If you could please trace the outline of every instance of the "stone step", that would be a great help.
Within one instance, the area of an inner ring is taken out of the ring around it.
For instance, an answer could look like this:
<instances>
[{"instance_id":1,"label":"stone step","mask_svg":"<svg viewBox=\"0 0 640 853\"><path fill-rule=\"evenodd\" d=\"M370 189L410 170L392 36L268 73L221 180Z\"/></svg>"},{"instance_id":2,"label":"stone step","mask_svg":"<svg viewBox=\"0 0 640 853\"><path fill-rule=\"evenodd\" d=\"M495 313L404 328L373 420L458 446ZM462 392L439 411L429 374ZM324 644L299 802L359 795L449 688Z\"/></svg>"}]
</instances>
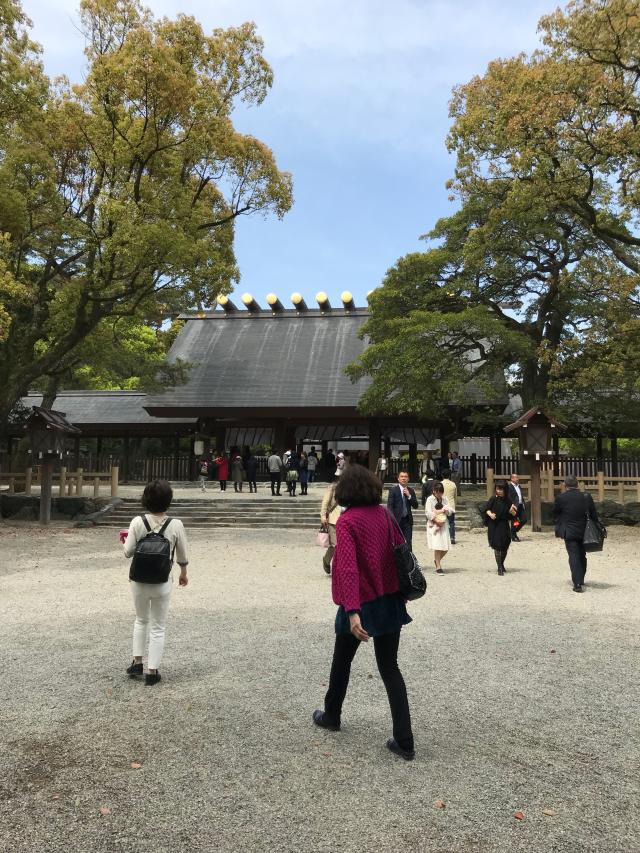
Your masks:
<instances>
[{"instance_id":1,"label":"stone step","mask_svg":"<svg viewBox=\"0 0 640 853\"><path fill-rule=\"evenodd\" d=\"M290 521L283 524L275 524L271 521L254 521L250 519L240 518L236 520L227 518L217 522L209 521L188 522L187 530L219 530L222 528L231 528L235 529L244 528L261 528L265 530L318 530L318 522L311 523L306 521L300 522L296 522ZM96 527L107 527L114 530L119 530L129 526L107 520L97 522Z\"/></svg>"},{"instance_id":2,"label":"stone step","mask_svg":"<svg viewBox=\"0 0 640 853\"><path fill-rule=\"evenodd\" d=\"M227 529L266 529L317 530L319 521L322 494L318 488L317 495L298 496L294 502L283 493L281 500L269 495L234 495L210 497L198 496L177 499L172 502L170 515L183 519L188 529L206 530ZM143 510L138 498L128 497L98 522L96 526L120 529L128 527L132 517L140 514ZM461 504L456 511L456 521L461 530L469 525L468 511ZM421 508L414 512L417 526L423 521L423 513Z\"/></svg>"}]
</instances>

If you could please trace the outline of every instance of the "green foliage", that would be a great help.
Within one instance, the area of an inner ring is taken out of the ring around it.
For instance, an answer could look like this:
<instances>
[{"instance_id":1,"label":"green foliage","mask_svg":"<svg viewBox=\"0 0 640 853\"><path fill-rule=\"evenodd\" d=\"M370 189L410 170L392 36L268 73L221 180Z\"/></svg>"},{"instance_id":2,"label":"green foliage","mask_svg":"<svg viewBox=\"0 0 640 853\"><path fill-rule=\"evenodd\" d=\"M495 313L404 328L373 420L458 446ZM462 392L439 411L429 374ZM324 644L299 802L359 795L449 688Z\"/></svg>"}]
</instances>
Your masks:
<instances>
[{"instance_id":1,"label":"green foliage","mask_svg":"<svg viewBox=\"0 0 640 853\"><path fill-rule=\"evenodd\" d=\"M449 188L462 205L458 213L440 221L429 235L431 250L399 260L371 301L371 319L364 329L372 344L350 373L353 377L370 376L373 382L362 400L367 411L413 411L437 417L476 398L476 387L486 396L492 383L498 395L503 381L522 396L526 408L541 403L569 418L612 422L636 406L640 360L640 240L637 236L640 193L640 137L636 129L640 111L640 18L632 0L577 0L540 23L545 47L532 55L491 62L485 74L456 89L451 104L452 126L448 142L456 157L456 171Z\"/></svg>"},{"instance_id":2,"label":"green foliage","mask_svg":"<svg viewBox=\"0 0 640 853\"><path fill-rule=\"evenodd\" d=\"M255 213L283 215L292 203L290 175L278 171L271 151L256 138L238 133L231 122L235 102L260 105L272 82L272 72L262 55L262 43L251 23L207 35L191 16L157 20L134 0L82 0L81 17L87 40L87 67L83 84L48 84L21 29L26 24L16 3L5 6L14 16L5 29L0 60L15 57L13 77L0 79L0 106L18 102L23 80L35 75L27 96L31 110L6 110L4 120L11 130L0 140L0 233L7 234L0 251L0 421L31 385L45 377L65 377L99 350L111 325L150 353L162 339L158 332L153 346L145 346L138 329L148 323L158 328L185 309L213 303L218 293L228 291L238 276L233 250L234 222L238 216ZM92 361L90 380L116 381L111 367Z\"/></svg>"}]
</instances>

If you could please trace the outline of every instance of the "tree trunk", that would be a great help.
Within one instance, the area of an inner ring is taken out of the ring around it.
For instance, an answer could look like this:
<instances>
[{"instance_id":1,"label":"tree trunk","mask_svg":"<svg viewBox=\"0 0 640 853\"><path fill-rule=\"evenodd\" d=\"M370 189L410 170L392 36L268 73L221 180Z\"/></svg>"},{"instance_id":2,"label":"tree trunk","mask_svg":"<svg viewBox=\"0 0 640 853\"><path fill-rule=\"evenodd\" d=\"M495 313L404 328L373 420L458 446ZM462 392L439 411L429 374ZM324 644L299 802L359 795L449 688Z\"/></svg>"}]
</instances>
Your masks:
<instances>
[{"instance_id":1,"label":"tree trunk","mask_svg":"<svg viewBox=\"0 0 640 853\"><path fill-rule=\"evenodd\" d=\"M60 380L58 376L49 376L47 379L43 394L41 406L45 409L51 410L57 396Z\"/></svg>"}]
</instances>

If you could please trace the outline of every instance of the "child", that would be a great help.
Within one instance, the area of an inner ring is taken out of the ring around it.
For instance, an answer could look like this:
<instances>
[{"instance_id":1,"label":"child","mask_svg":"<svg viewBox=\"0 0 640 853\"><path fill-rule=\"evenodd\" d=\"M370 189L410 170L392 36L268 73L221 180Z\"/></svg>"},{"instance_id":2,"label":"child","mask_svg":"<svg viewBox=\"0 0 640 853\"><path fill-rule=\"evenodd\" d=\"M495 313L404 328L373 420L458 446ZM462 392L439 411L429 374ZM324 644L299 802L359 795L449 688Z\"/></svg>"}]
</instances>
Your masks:
<instances>
[{"instance_id":1,"label":"child","mask_svg":"<svg viewBox=\"0 0 640 853\"><path fill-rule=\"evenodd\" d=\"M444 505L438 497L434 505L434 509L436 513L431 520L428 521L427 528L433 532L435 532L447 521L447 517L444 511Z\"/></svg>"},{"instance_id":2,"label":"child","mask_svg":"<svg viewBox=\"0 0 640 853\"><path fill-rule=\"evenodd\" d=\"M148 662L145 685L151 686L160 681L159 667L164 649L165 631L173 583L171 574L165 583L142 583L130 580L136 614L133 633L133 661L126 671L131 678L141 677L143 673L143 656L148 643ZM168 524L161 534L170 542L171 555L176 557L180 568L179 584L182 588L188 584L187 571L188 560L186 535L182 521L174 518L168 519L167 512L172 500L173 494L170 484L164 480L155 480L145 487L142 498L142 505L147 510L145 517L152 532L158 533L168 520ZM136 550L136 544L149 533L141 516L136 516L132 521L128 531L120 531L120 539L124 546L124 557L132 558Z\"/></svg>"}]
</instances>

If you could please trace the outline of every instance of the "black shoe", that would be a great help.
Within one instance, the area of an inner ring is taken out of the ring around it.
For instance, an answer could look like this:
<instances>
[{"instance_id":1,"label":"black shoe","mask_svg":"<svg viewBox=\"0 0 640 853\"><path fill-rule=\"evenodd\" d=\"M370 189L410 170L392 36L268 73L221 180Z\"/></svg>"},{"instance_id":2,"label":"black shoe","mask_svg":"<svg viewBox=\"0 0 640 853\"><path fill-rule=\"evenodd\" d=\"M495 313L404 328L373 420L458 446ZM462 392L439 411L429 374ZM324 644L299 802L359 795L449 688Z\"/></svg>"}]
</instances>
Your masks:
<instances>
[{"instance_id":1,"label":"black shoe","mask_svg":"<svg viewBox=\"0 0 640 853\"><path fill-rule=\"evenodd\" d=\"M340 724L338 723L337 725L329 722L326 718L325 712L319 709L313 712L312 717L314 723L318 726L326 729L332 731L340 731Z\"/></svg>"},{"instance_id":2,"label":"black shoe","mask_svg":"<svg viewBox=\"0 0 640 853\"><path fill-rule=\"evenodd\" d=\"M444 570L441 568L437 569L436 568L436 573L442 575L444 574Z\"/></svg>"},{"instance_id":3,"label":"black shoe","mask_svg":"<svg viewBox=\"0 0 640 853\"><path fill-rule=\"evenodd\" d=\"M132 660L132 664L126 669L127 674L132 678L137 678L142 676L143 672L143 666L142 662L138 663Z\"/></svg>"},{"instance_id":4,"label":"black shoe","mask_svg":"<svg viewBox=\"0 0 640 853\"><path fill-rule=\"evenodd\" d=\"M327 566L327 565L323 563L323 568L326 574L329 575L331 574L331 566Z\"/></svg>"},{"instance_id":5,"label":"black shoe","mask_svg":"<svg viewBox=\"0 0 640 853\"><path fill-rule=\"evenodd\" d=\"M392 752L407 761L412 761L415 757L415 750L406 750L401 747L394 738L387 740L386 744L387 748Z\"/></svg>"},{"instance_id":6,"label":"black shoe","mask_svg":"<svg viewBox=\"0 0 640 853\"><path fill-rule=\"evenodd\" d=\"M498 574L499 576L503 576L505 573L504 569L498 569Z\"/></svg>"},{"instance_id":7,"label":"black shoe","mask_svg":"<svg viewBox=\"0 0 640 853\"><path fill-rule=\"evenodd\" d=\"M521 541L517 535L518 534L514 534L513 536L512 534L511 541L514 542L519 542Z\"/></svg>"},{"instance_id":8,"label":"black shoe","mask_svg":"<svg viewBox=\"0 0 640 853\"><path fill-rule=\"evenodd\" d=\"M161 677L160 673L157 670L156 673L145 673L145 686L150 686L154 685L160 681Z\"/></svg>"},{"instance_id":9,"label":"black shoe","mask_svg":"<svg viewBox=\"0 0 640 853\"><path fill-rule=\"evenodd\" d=\"M453 546L454 545L456 544L456 540L455 539L451 539L450 542Z\"/></svg>"},{"instance_id":10,"label":"black shoe","mask_svg":"<svg viewBox=\"0 0 640 853\"><path fill-rule=\"evenodd\" d=\"M581 584L574 584L573 587L573 591L576 592L581 593L583 592L583 588Z\"/></svg>"}]
</instances>

